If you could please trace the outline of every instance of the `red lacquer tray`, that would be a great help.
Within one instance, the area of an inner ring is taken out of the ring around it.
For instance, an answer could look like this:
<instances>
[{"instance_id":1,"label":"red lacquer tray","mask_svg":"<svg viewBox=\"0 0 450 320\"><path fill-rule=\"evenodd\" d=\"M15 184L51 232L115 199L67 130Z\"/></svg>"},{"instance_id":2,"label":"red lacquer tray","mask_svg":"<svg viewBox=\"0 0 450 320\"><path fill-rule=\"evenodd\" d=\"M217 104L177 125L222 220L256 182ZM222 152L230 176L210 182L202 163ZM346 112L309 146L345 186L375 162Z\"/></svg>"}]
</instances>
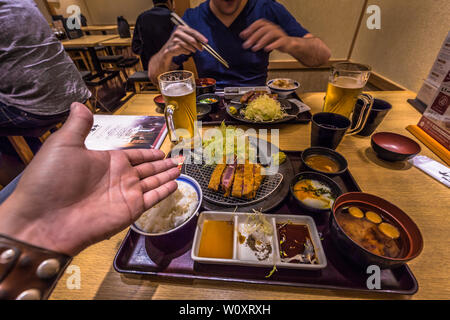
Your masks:
<instances>
[{"instance_id":1,"label":"red lacquer tray","mask_svg":"<svg viewBox=\"0 0 450 320\"><path fill-rule=\"evenodd\" d=\"M130 230L122 243L114 260L114 269L121 273L148 275L170 278L196 279L246 283L329 289L334 290L348 290L406 295L412 295L418 291L418 283L408 266L404 265L396 269L381 271L381 290L369 290L366 283L369 276L366 271L354 265L341 255L330 239L328 232L328 224L326 218L324 222L317 221L317 227L323 238L322 244L326 255L328 264L326 268L320 271L305 271L280 269L269 278L265 278L271 270L267 268L248 267L221 265L210 265L195 263L190 256L192 243L188 243L185 248L169 256L161 253L157 248L150 248L152 258L147 254L144 237ZM361 191L348 169L346 173L332 178L340 185L344 192ZM300 214L302 211L289 195L281 205L270 213L275 214ZM300 161L301 152L286 152L296 172L304 171Z\"/></svg>"}]
</instances>

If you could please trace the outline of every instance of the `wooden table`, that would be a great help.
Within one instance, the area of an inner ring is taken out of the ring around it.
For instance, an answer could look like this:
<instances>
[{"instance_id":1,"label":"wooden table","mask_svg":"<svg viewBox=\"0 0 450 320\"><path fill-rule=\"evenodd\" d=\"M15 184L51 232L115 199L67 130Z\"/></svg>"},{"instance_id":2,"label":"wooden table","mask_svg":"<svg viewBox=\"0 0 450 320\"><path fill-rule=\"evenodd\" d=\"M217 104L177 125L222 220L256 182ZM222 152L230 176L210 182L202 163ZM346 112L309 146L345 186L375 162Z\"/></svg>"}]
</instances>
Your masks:
<instances>
[{"instance_id":1,"label":"wooden table","mask_svg":"<svg viewBox=\"0 0 450 320\"><path fill-rule=\"evenodd\" d=\"M61 41L65 49L74 48L86 47L88 51L94 68L98 74L103 74L103 70L95 49L98 46L103 42L112 39L119 37L116 35L85 35L85 36L75 39Z\"/></svg>"},{"instance_id":2,"label":"wooden table","mask_svg":"<svg viewBox=\"0 0 450 320\"><path fill-rule=\"evenodd\" d=\"M450 299L450 241L448 235L450 228L450 196L449 189L417 169L405 163L388 163L377 158L370 146L370 137L346 137L337 150L346 156L351 171L363 191L378 195L396 204L410 215L420 228L424 239L424 249L421 255L409 264L419 283L419 291L411 298L416 299ZM409 298L407 297L339 291L242 284L232 284L220 282L160 279L153 277L122 275L114 271L112 263L119 246L127 231L126 230L111 238L88 248L73 260L72 264L81 267L81 290L68 290L66 284L69 274L63 276L52 295L51 299L250 299L290 299ZM410 124L416 124L421 115L405 101L409 98L415 98L414 92L373 92L375 97L389 101L393 108L377 131L390 131L413 137L404 128ZM302 150L309 147L310 133L310 125L282 125L280 129L280 148L286 150ZM131 98L116 114L155 115L154 94L140 94ZM308 93L300 96L312 109L313 113L320 111L323 103L324 93ZM440 160L420 142L423 154L439 161ZM168 152L171 146L167 138L162 147L163 151Z\"/></svg>"},{"instance_id":3,"label":"wooden table","mask_svg":"<svg viewBox=\"0 0 450 320\"><path fill-rule=\"evenodd\" d=\"M108 40L102 42L101 45L106 46L131 46L132 42L132 38L123 38L118 37Z\"/></svg>"},{"instance_id":4,"label":"wooden table","mask_svg":"<svg viewBox=\"0 0 450 320\"><path fill-rule=\"evenodd\" d=\"M102 32L102 34L106 35L107 33L107 31L114 31L116 34L118 31L118 26L116 25L93 25L89 26L82 26L81 28L83 32Z\"/></svg>"}]
</instances>

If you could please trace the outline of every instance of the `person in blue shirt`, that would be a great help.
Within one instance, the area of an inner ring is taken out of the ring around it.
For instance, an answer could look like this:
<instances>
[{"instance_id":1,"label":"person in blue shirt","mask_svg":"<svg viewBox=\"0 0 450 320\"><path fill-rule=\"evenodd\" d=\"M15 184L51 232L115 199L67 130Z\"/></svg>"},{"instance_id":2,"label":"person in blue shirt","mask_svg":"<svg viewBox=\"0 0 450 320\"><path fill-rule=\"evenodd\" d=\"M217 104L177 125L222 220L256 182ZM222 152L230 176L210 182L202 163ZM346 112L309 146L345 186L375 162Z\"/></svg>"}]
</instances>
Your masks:
<instances>
[{"instance_id":1,"label":"person in blue shirt","mask_svg":"<svg viewBox=\"0 0 450 320\"><path fill-rule=\"evenodd\" d=\"M289 54L305 65L313 67L321 65L327 62L331 54L330 50L322 40L314 36L298 23L285 7L273 0L208 0L195 8L187 10L182 18L190 27L178 26L169 39L159 52L153 56L149 63L149 77L156 84L158 75L169 70L180 69L189 56L193 56L197 69L200 78L207 77L216 78L218 88L229 86L261 86L266 84L270 51L277 50ZM223 57L230 65L229 70L202 48L201 42L207 43Z\"/></svg>"}]
</instances>

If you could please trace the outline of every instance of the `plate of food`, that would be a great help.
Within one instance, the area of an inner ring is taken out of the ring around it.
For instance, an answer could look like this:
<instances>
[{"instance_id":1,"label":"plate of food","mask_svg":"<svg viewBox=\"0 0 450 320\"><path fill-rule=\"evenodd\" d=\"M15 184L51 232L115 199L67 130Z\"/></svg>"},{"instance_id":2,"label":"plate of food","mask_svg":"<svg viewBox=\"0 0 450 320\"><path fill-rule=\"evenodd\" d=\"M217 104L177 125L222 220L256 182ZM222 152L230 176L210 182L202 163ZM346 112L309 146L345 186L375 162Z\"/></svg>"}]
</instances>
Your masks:
<instances>
[{"instance_id":1,"label":"plate of food","mask_svg":"<svg viewBox=\"0 0 450 320\"><path fill-rule=\"evenodd\" d=\"M243 95L239 101L232 101L226 106L226 110L229 116L239 121L252 124L274 124L283 123L297 118L300 112L299 108L296 104L292 103L285 99L279 99L278 94L270 94L264 91L250 91Z\"/></svg>"},{"instance_id":2,"label":"plate of food","mask_svg":"<svg viewBox=\"0 0 450 320\"><path fill-rule=\"evenodd\" d=\"M246 136L242 129L222 124L218 129L225 134L220 137L215 136L203 139L201 152L197 150L184 151L185 161L182 169L183 173L195 179L202 188L203 196L203 207L208 210L228 210L232 211L237 207L249 210L255 209L264 211L268 211L282 202L289 192L289 182L285 179L294 175L293 168L288 158L279 156L280 152L276 146L264 140L259 140L251 136Z\"/></svg>"}]
</instances>

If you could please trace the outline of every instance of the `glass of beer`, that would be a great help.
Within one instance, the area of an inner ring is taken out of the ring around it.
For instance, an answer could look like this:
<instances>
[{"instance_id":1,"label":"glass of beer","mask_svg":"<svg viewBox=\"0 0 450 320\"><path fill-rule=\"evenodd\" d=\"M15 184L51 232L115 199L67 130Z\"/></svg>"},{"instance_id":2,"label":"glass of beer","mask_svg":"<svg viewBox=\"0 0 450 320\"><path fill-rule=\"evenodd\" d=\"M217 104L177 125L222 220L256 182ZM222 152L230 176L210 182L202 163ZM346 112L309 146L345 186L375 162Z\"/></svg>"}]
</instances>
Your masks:
<instances>
[{"instance_id":1,"label":"glass of beer","mask_svg":"<svg viewBox=\"0 0 450 320\"><path fill-rule=\"evenodd\" d=\"M168 130L171 141L175 143L181 142L183 140L190 140L194 138L196 131L197 110L196 109L196 89L194 76L192 72L176 70L164 73L158 77L159 87L165 101L165 117Z\"/></svg>"},{"instance_id":2,"label":"glass of beer","mask_svg":"<svg viewBox=\"0 0 450 320\"><path fill-rule=\"evenodd\" d=\"M327 91L323 108L323 112L337 113L350 119L355 107L357 100L361 99L364 103L359 116L353 125L353 129L347 132L347 135L356 134L362 130L366 122L374 101L372 96L367 94L361 94L370 76L371 70L370 66L355 63L343 62L332 65Z\"/></svg>"}]
</instances>

